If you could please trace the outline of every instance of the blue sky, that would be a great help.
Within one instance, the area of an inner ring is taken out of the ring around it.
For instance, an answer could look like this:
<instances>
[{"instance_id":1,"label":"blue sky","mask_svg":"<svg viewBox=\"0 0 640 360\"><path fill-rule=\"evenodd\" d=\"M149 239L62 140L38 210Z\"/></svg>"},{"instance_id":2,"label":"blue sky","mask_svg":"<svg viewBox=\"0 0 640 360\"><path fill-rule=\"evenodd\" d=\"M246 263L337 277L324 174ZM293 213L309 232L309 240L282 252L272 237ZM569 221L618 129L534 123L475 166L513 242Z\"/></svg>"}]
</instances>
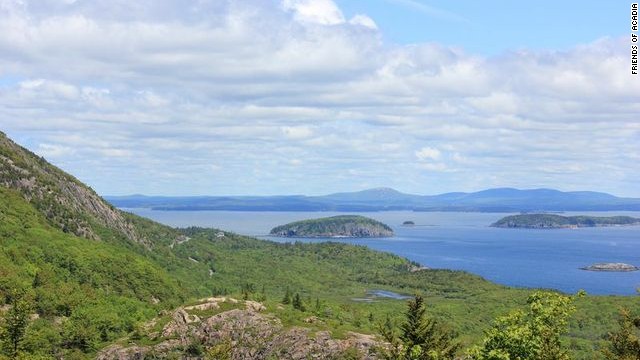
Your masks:
<instances>
[{"instance_id":1,"label":"blue sky","mask_svg":"<svg viewBox=\"0 0 640 360\"><path fill-rule=\"evenodd\" d=\"M319 194L389 186L405 192L424 194L506 187L604 191L623 196L640 197L640 121L640 78L630 76L629 3L621 1L560 1L556 2L381 0L197 0L0 0L0 130L104 194L220 195Z\"/></svg>"},{"instance_id":2,"label":"blue sky","mask_svg":"<svg viewBox=\"0 0 640 360\"><path fill-rule=\"evenodd\" d=\"M563 49L582 43L587 43L604 36L617 37L629 34L628 13L629 2L617 0L609 1L552 1L546 0L523 2L506 0L468 1L385 0L340 0L336 2L349 17L362 12L374 18L385 38L393 42L406 44L413 43L433 42L462 47L469 52L488 55L496 55L502 52L518 49Z\"/></svg>"}]
</instances>

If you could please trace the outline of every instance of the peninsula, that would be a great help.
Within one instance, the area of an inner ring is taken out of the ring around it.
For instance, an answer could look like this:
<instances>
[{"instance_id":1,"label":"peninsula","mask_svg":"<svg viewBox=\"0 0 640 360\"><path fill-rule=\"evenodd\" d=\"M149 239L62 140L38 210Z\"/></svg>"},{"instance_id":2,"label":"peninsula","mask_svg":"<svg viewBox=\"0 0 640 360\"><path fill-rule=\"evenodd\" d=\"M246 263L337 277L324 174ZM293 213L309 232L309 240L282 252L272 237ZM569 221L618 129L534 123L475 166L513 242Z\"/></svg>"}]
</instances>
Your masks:
<instances>
[{"instance_id":1,"label":"peninsula","mask_svg":"<svg viewBox=\"0 0 640 360\"><path fill-rule=\"evenodd\" d=\"M358 238L381 237L390 237L394 236L393 230L387 225L376 220L361 216L350 215L337 216L306 220L294 222L276 227L271 230L270 235L284 237L349 237Z\"/></svg>"},{"instance_id":2,"label":"peninsula","mask_svg":"<svg viewBox=\"0 0 640 360\"><path fill-rule=\"evenodd\" d=\"M504 217L491 225L492 227L507 228L523 228L546 229L574 228L583 227L620 226L631 225L640 225L640 219L627 216L597 217L593 216L564 216L553 214L522 214Z\"/></svg>"}]
</instances>

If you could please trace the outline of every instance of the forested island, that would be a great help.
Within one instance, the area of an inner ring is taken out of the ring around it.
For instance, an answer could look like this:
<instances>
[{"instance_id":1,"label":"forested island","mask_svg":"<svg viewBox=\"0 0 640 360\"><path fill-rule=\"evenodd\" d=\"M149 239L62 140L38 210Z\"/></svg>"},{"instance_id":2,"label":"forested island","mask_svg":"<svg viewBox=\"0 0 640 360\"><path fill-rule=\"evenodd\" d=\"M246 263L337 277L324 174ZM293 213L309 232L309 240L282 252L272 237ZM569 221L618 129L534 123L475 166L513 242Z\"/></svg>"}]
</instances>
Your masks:
<instances>
[{"instance_id":1,"label":"forested island","mask_svg":"<svg viewBox=\"0 0 640 360\"><path fill-rule=\"evenodd\" d=\"M492 227L507 228L524 228L547 229L573 228L582 227L619 226L634 225L640 225L640 219L627 216L597 217L593 216L564 216L553 214L522 214L504 217L491 225Z\"/></svg>"},{"instance_id":2,"label":"forested island","mask_svg":"<svg viewBox=\"0 0 640 360\"><path fill-rule=\"evenodd\" d=\"M353 237L357 238L378 237L390 237L394 236L394 232L388 225L373 219L362 216L352 215L337 216L306 220L294 222L276 227L271 230L270 235L285 237Z\"/></svg>"}]
</instances>

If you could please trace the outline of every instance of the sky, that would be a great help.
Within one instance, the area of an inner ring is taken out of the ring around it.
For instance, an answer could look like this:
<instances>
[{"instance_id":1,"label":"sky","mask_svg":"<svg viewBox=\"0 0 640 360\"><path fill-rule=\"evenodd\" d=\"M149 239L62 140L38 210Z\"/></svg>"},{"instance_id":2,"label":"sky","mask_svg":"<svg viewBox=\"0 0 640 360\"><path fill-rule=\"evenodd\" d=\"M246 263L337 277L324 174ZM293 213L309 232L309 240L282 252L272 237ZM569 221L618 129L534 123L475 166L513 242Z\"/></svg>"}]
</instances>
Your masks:
<instances>
[{"instance_id":1,"label":"sky","mask_svg":"<svg viewBox=\"0 0 640 360\"><path fill-rule=\"evenodd\" d=\"M620 196L640 197L640 77L630 74L630 1L553 1L519 2L503 0L471 1L385 0L0 0L0 129L19 143L79 178L103 195L223 195L324 194L388 186L407 193L426 194L505 187L604 191Z\"/></svg>"}]
</instances>

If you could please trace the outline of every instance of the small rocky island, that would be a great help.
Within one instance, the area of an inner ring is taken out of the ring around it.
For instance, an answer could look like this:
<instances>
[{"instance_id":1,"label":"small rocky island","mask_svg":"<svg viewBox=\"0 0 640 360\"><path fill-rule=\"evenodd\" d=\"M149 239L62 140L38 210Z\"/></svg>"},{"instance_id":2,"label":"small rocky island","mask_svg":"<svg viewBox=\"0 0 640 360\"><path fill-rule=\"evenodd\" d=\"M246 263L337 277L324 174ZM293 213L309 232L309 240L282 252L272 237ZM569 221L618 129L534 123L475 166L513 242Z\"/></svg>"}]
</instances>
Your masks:
<instances>
[{"instance_id":1,"label":"small rocky island","mask_svg":"<svg viewBox=\"0 0 640 360\"><path fill-rule=\"evenodd\" d=\"M636 266L623 263L598 263L590 266L584 267L580 269L585 270L591 271L614 272L625 272L636 271L640 270L640 268L636 267Z\"/></svg>"},{"instance_id":2,"label":"small rocky island","mask_svg":"<svg viewBox=\"0 0 640 360\"><path fill-rule=\"evenodd\" d=\"M415 222L413 221L407 220L409 221L404 221L402 225L405 226L415 226Z\"/></svg>"},{"instance_id":3,"label":"small rocky island","mask_svg":"<svg viewBox=\"0 0 640 360\"><path fill-rule=\"evenodd\" d=\"M640 225L640 219L627 216L597 217L593 216L564 216L553 214L522 214L508 216L501 219L491 225L492 227L507 228L521 228L544 229L555 229L568 228L589 227L616 226L636 225Z\"/></svg>"},{"instance_id":4,"label":"small rocky island","mask_svg":"<svg viewBox=\"0 0 640 360\"><path fill-rule=\"evenodd\" d=\"M390 237L394 236L393 230L387 225L376 220L361 216L350 215L337 216L322 218L299 221L275 227L271 230L270 235L284 237L341 237L360 238L383 237Z\"/></svg>"}]
</instances>

